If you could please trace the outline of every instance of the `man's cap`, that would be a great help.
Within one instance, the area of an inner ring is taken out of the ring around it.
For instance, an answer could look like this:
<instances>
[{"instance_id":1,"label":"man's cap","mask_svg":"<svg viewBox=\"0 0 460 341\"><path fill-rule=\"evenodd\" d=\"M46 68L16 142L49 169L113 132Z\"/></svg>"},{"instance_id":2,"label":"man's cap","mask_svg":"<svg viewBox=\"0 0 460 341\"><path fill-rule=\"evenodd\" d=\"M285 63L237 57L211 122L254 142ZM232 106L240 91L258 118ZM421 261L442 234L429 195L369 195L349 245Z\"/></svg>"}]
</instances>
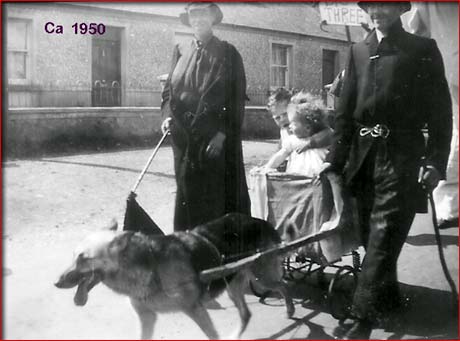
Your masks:
<instances>
[{"instance_id":1,"label":"man's cap","mask_svg":"<svg viewBox=\"0 0 460 341\"><path fill-rule=\"evenodd\" d=\"M389 2L390 1L384 3L391 4L397 4L400 6L401 6L403 12L406 12L411 10L411 2L409 1L403 1ZM375 3L374 1L360 1L356 4L358 4L358 6L366 12L367 12L367 9L370 4Z\"/></svg>"},{"instance_id":2,"label":"man's cap","mask_svg":"<svg viewBox=\"0 0 460 341\"><path fill-rule=\"evenodd\" d=\"M221 22L223 18L223 14L221 10L218 5L212 2L195 2L193 3L189 3L185 8L185 12L181 13L179 17L182 24L187 25L185 26L190 26L189 19L189 12L195 10L203 9L206 8L210 8L212 13L213 13L214 17L213 25L219 24Z\"/></svg>"}]
</instances>

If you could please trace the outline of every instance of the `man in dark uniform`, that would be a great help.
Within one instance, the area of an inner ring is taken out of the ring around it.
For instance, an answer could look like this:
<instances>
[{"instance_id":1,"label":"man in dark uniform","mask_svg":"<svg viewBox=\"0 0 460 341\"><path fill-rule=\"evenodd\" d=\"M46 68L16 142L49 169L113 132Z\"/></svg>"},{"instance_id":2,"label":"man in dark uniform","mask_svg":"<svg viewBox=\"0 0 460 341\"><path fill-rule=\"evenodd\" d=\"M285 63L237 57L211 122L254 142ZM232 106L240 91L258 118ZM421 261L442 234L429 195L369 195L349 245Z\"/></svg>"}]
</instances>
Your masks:
<instances>
[{"instance_id":1,"label":"man in dark uniform","mask_svg":"<svg viewBox=\"0 0 460 341\"><path fill-rule=\"evenodd\" d=\"M190 3L180 17L182 23L193 28L195 38L189 45L176 45L173 56L172 68L162 94L162 112L167 117L162 126L163 131L170 129L172 137L177 188L174 224L174 231L190 229L197 225L219 217L230 212L240 212L250 215L250 203L244 169L241 139L241 126L243 121L246 96L246 81L242 58L234 46L215 37L212 31L213 26L221 22L223 15L219 7L212 2Z\"/></svg>"},{"instance_id":2,"label":"man in dark uniform","mask_svg":"<svg viewBox=\"0 0 460 341\"><path fill-rule=\"evenodd\" d=\"M416 212L425 212L427 203L426 195L421 185L431 191L444 176L449 153L452 127L452 107L441 55L434 40L415 36L404 31L399 16L411 8L410 2L358 2L359 6L365 10L370 17L375 28L363 41L351 46L336 121L334 140L324 170L343 174L357 200L360 216L361 240L366 252L353 301L352 312L354 319L350 329L345 331L344 339L368 339L377 320L400 306L399 289L397 279L397 261ZM428 138L426 145L421 129L427 126Z\"/></svg>"}]
</instances>

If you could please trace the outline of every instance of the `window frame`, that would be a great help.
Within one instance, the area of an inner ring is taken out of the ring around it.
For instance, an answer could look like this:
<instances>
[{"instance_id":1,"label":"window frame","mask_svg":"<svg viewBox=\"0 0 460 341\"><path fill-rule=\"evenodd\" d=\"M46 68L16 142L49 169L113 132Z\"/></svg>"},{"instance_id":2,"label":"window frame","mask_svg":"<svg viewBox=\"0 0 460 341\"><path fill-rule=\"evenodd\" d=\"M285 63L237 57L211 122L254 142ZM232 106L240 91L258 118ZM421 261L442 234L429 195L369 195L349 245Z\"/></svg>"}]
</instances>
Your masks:
<instances>
[{"instance_id":1,"label":"window frame","mask_svg":"<svg viewBox=\"0 0 460 341\"><path fill-rule=\"evenodd\" d=\"M322 70L321 77L321 83L323 87L328 84L332 84L330 83L326 83L324 79L324 75L323 71L324 67L324 63L325 51L332 52L333 52L334 58L334 68L333 73L334 75L332 81L333 82L336 76L341 72L340 65L340 51L337 49L332 48L334 47L322 47L321 50L321 66Z\"/></svg>"},{"instance_id":2,"label":"window frame","mask_svg":"<svg viewBox=\"0 0 460 341\"><path fill-rule=\"evenodd\" d=\"M32 30L33 20L30 18L18 16L7 17L7 25L13 21L26 22L26 50L10 49L8 45L8 40L7 40L6 57L6 64L8 79L8 85L30 85L32 81L32 76L33 72L32 68L33 50L33 45ZM25 74L25 78L12 78L8 71L10 60L9 56L10 52L26 52L26 57L25 68L26 66ZM8 30L7 32L7 39L8 39Z\"/></svg>"},{"instance_id":3,"label":"window frame","mask_svg":"<svg viewBox=\"0 0 460 341\"><path fill-rule=\"evenodd\" d=\"M289 88L293 87L293 81L294 67L295 69L294 62L294 49L295 45L292 42L276 40L270 40L269 43L269 89L272 91L280 87L280 85L276 85L272 84L272 80L274 75L273 67L282 67L285 65L280 65L274 64L272 59L274 47L276 45L282 46L282 47L286 48L286 52L287 54L286 59L287 63L286 68L287 68L286 75L286 84L282 87Z\"/></svg>"}]
</instances>

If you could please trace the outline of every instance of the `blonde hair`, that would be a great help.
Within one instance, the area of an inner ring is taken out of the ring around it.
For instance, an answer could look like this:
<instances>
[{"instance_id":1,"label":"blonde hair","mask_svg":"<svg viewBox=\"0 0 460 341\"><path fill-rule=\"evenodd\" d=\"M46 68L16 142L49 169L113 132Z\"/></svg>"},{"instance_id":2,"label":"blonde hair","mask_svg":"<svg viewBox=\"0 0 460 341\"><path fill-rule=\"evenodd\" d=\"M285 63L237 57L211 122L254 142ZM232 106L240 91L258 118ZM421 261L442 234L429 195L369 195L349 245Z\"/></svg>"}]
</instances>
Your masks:
<instances>
[{"instance_id":1,"label":"blonde hair","mask_svg":"<svg viewBox=\"0 0 460 341\"><path fill-rule=\"evenodd\" d=\"M326 120L326 107L322 99L318 96L312 94L303 90L291 97L290 106L294 106L295 110L293 114L294 118L298 119L302 123L311 125L313 129L314 133L321 131L327 127Z\"/></svg>"}]
</instances>

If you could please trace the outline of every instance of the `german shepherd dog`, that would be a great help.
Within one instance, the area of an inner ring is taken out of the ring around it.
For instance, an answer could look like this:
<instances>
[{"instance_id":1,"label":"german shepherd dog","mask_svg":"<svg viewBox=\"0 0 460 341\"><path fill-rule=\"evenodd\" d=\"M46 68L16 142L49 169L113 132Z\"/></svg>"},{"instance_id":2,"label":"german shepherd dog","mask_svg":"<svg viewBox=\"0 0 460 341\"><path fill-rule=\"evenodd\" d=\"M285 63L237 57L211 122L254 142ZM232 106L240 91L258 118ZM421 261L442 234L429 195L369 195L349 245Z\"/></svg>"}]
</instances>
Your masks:
<instances>
[{"instance_id":1,"label":"german shepherd dog","mask_svg":"<svg viewBox=\"0 0 460 341\"><path fill-rule=\"evenodd\" d=\"M164 236L149 236L138 232L126 231L116 231L116 223L111 230L97 232L87 238L76 250L74 263L60 277L55 285L59 288L71 288L78 286L73 302L79 306L85 305L88 298L88 292L96 285L101 282L116 292L128 296L140 319L142 339L151 339L157 314L164 312L182 311L195 321L209 339L218 339L218 334L204 305L208 301L218 296L226 289L239 312L241 323L232 338L239 338L246 328L251 315L245 300L244 294L251 279L267 289L278 291L285 299L288 317L292 316L295 309L282 276L282 263L283 255L268 255L260 258L247 267L240 269L224 278L220 278L207 283L200 281L200 271L216 267L249 256L257 251L271 248L281 241L276 231L268 222L240 214L232 213L185 232L179 232Z\"/></svg>"}]
</instances>

